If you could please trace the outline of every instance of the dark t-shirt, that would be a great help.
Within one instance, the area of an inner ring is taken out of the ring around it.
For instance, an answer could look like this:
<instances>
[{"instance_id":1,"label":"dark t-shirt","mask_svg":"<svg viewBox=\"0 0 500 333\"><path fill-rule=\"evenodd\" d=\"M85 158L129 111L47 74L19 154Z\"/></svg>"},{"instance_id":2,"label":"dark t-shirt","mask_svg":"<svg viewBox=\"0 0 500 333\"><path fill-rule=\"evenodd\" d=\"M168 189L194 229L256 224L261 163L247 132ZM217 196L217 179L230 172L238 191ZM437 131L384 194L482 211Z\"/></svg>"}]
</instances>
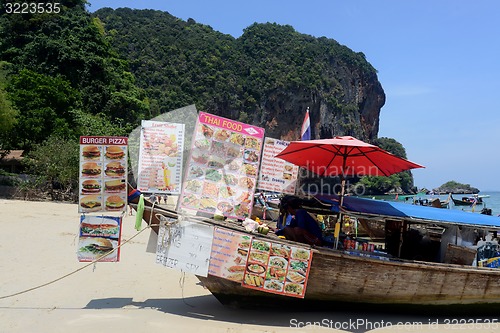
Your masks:
<instances>
[{"instance_id":1,"label":"dark t-shirt","mask_svg":"<svg viewBox=\"0 0 500 333\"><path fill-rule=\"evenodd\" d=\"M311 215L308 214L306 210L302 209L297 209L294 217L291 222L289 226L292 227L299 227L309 232L317 237L322 241L322 230L318 224Z\"/></svg>"}]
</instances>

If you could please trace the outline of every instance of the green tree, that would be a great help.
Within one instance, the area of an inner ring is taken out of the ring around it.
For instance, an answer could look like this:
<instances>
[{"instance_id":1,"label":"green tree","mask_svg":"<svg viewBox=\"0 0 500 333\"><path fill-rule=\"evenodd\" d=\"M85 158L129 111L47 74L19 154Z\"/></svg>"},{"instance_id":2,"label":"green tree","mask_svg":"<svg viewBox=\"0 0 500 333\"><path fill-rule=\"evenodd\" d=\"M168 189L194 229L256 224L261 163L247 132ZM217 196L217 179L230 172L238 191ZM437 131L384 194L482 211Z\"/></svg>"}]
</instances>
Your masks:
<instances>
[{"instance_id":1,"label":"green tree","mask_svg":"<svg viewBox=\"0 0 500 333\"><path fill-rule=\"evenodd\" d=\"M43 142L47 138L50 133L62 137L75 138L76 134L74 130L75 124L71 110L79 105L79 93L71 87L70 83L66 81L61 77L52 77L24 69L18 74L12 76L10 84L8 88L10 99L15 106L19 111L18 118L10 137L10 146L22 149L29 149L34 144Z\"/></svg>"},{"instance_id":2,"label":"green tree","mask_svg":"<svg viewBox=\"0 0 500 333\"><path fill-rule=\"evenodd\" d=\"M79 156L79 146L78 141L65 139L52 134L44 143L35 145L32 151L26 157L23 161L28 174L32 175L32 183L38 188L48 192L51 196L52 200L69 199L75 200L74 194L78 186Z\"/></svg>"},{"instance_id":3,"label":"green tree","mask_svg":"<svg viewBox=\"0 0 500 333\"><path fill-rule=\"evenodd\" d=\"M7 76L8 72L6 68L8 64L4 62L0 62L0 150L3 150L5 147L5 143L7 139L7 136L16 123L16 118L19 112L13 106L5 89L7 85Z\"/></svg>"},{"instance_id":4,"label":"green tree","mask_svg":"<svg viewBox=\"0 0 500 333\"><path fill-rule=\"evenodd\" d=\"M403 192L408 193L414 192L414 183L411 171L404 171L387 177L381 176L365 176L359 182L364 185L367 194L383 194L396 189L401 189ZM399 157L406 159L406 151L402 144L392 138L381 137L376 140L375 144L381 148Z\"/></svg>"}]
</instances>

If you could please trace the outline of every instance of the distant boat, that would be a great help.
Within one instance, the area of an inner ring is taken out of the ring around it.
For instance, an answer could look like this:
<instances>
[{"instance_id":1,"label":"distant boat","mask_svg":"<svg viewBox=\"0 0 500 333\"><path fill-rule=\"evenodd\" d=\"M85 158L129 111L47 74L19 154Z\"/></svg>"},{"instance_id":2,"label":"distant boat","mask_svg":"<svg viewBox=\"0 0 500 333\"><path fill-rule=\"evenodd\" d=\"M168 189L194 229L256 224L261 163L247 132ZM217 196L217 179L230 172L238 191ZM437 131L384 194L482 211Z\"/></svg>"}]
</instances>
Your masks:
<instances>
[{"instance_id":1,"label":"distant boat","mask_svg":"<svg viewBox=\"0 0 500 333\"><path fill-rule=\"evenodd\" d=\"M447 199L443 201L438 198L414 198L413 203L414 204L418 205L427 206L438 208L449 208L449 203L451 198L451 194L450 194Z\"/></svg>"},{"instance_id":2,"label":"distant boat","mask_svg":"<svg viewBox=\"0 0 500 333\"><path fill-rule=\"evenodd\" d=\"M466 197L462 197L462 199L456 199L452 197L451 197L453 201L456 206L470 206L474 204L477 205L483 205L484 203L482 199L484 197L489 197L487 196L480 196L474 195L472 196Z\"/></svg>"}]
</instances>

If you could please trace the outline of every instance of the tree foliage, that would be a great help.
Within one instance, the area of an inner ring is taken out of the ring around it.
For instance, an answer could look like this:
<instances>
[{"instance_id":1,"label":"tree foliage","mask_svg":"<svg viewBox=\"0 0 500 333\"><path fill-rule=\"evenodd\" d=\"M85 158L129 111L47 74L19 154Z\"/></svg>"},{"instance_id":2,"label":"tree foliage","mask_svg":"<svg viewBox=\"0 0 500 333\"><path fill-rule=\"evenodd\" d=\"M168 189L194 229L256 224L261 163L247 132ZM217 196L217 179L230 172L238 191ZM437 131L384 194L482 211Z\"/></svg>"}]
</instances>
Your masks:
<instances>
[{"instance_id":1,"label":"tree foliage","mask_svg":"<svg viewBox=\"0 0 500 333\"><path fill-rule=\"evenodd\" d=\"M100 127L119 128L123 136L140 123L148 110L145 93L135 85L133 76L129 71L128 63L112 48L104 34L104 28L98 19L91 16L85 9L86 1L78 0L61 0L62 10L57 14L28 14L10 15L3 12L0 17L0 59L9 63L12 70L6 89L8 93L6 98L19 113L9 135L8 147L30 150L33 145L42 143L51 133L75 139L86 131L86 127L77 121L94 116L94 122L101 121Z\"/></svg>"},{"instance_id":2,"label":"tree foliage","mask_svg":"<svg viewBox=\"0 0 500 333\"><path fill-rule=\"evenodd\" d=\"M276 91L293 91L302 90L321 93L339 113L350 113L352 105L345 103L347 96L339 81L349 73L358 72L367 77L376 77L376 71L366 60L362 53L356 53L332 39L317 38L299 33L290 26L271 23L252 25L245 29L241 37L236 38L214 31L211 27L197 23L193 20L183 21L165 12L150 10L132 10L124 7L116 10L106 8L98 10L95 14L103 24L110 42L119 53L127 57L138 86L145 90L150 101L152 116L190 104L196 104L199 109L235 119L255 121L260 119L259 112Z\"/></svg>"},{"instance_id":3,"label":"tree foliage","mask_svg":"<svg viewBox=\"0 0 500 333\"><path fill-rule=\"evenodd\" d=\"M4 62L0 62L0 150L3 150L6 145L6 142L9 136L8 135L17 121L18 110L14 108L6 90L8 69L7 70L8 64Z\"/></svg>"},{"instance_id":4,"label":"tree foliage","mask_svg":"<svg viewBox=\"0 0 500 333\"><path fill-rule=\"evenodd\" d=\"M0 14L0 60L9 63L10 72L0 89L0 124L4 125L0 131L0 145L9 148L41 151L56 144L57 140L45 141L51 134L68 142L76 141L79 135L126 135L144 119L149 119L171 110L193 104L204 111L250 123L261 125L272 119L266 119L263 111L269 103L276 103L276 96L290 96L291 100L298 92L314 101L320 98L335 115L338 136L364 133L359 118L363 102L357 102L352 87L362 86L367 82L377 82L376 71L367 61L363 53L355 52L328 37L317 38L296 32L292 26L271 23L250 25L238 39L221 33L191 19L184 21L161 11L104 8L91 15L85 8L86 0L61 0L62 9L59 14L28 14L16 15ZM412 185L411 174L399 174L390 184L408 188ZM398 155L403 147L388 139L380 141ZM386 188L387 180L378 180L377 187Z\"/></svg>"},{"instance_id":5,"label":"tree foliage","mask_svg":"<svg viewBox=\"0 0 500 333\"><path fill-rule=\"evenodd\" d=\"M53 200L61 198L56 195L56 190L59 190L70 197L78 187L79 149L78 141L61 138L55 135L51 135L44 143L34 145L33 149L26 157L23 161L28 173L32 176L31 181L36 187L46 189L52 197Z\"/></svg>"},{"instance_id":6,"label":"tree foliage","mask_svg":"<svg viewBox=\"0 0 500 333\"><path fill-rule=\"evenodd\" d=\"M365 188L367 194L383 194L393 190L400 190L405 193L410 193L415 192L413 178L410 171L404 171L387 177L381 176L367 176L362 178L360 182ZM376 145L385 150L399 157L406 159L406 152L402 144L391 138L382 137L377 139Z\"/></svg>"}]
</instances>

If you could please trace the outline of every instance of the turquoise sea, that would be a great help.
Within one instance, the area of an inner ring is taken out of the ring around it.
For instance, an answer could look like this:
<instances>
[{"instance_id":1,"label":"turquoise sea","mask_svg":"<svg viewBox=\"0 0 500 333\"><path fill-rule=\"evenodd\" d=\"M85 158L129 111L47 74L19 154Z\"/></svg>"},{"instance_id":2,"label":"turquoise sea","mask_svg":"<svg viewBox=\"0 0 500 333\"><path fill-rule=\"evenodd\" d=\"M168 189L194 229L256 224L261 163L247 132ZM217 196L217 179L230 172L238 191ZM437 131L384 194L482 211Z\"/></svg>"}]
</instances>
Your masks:
<instances>
[{"instance_id":1,"label":"turquoise sea","mask_svg":"<svg viewBox=\"0 0 500 333\"><path fill-rule=\"evenodd\" d=\"M478 194L481 196L486 195L490 197L483 198L484 205L479 205L474 208L474 213L479 213L483 207L492 209L492 215L496 216L500 214L500 191L483 191ZM448 195L419 195L415 198L420 199L425 199L432 200L438 198L444 202L448 197ZM467 211L472 211L472 207L466 206L455 206L452 200L450 200L449 205L449 209L455 209ZM382 196L375 196L375 199L379 199L384 200L393 201L395 197L394 195L386 195ZM472 196L468 194L454 194L453 197L455 199L460 199L465 196ZM407 202L411 204L413 198L409 198ZM399 200L400 203L405 201Z\"/></svg>"}]
</instances>

